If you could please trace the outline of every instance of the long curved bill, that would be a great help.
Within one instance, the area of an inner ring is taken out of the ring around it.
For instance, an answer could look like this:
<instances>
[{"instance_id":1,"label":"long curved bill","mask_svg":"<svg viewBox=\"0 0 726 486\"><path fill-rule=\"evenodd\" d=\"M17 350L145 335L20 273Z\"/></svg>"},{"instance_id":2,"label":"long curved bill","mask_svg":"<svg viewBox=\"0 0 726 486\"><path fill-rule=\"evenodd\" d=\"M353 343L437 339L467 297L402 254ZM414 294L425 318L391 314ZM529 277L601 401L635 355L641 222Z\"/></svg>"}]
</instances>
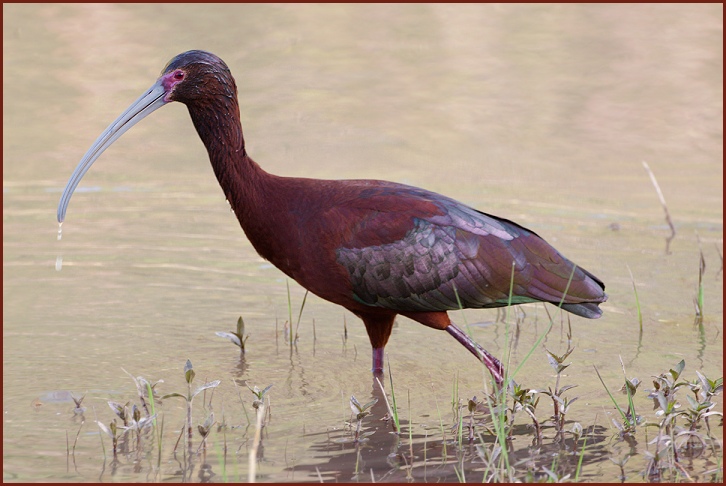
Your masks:
<instances>
[{"instance_id":1,"label":"long curved bill","mask_svg":"<svg viewBox=\"0 0 726 486\"><path fill-rule=\"evenodd\" d=\"M134 125L154 111L168 103L165 99L166 91L160 79L140 97L99 136L83 157L70 177L61 197L57 211L57 219L60 224L64 221L68 204L73 193L82 178L99 156L122 135Z\"/></svg>"}]
</instances>

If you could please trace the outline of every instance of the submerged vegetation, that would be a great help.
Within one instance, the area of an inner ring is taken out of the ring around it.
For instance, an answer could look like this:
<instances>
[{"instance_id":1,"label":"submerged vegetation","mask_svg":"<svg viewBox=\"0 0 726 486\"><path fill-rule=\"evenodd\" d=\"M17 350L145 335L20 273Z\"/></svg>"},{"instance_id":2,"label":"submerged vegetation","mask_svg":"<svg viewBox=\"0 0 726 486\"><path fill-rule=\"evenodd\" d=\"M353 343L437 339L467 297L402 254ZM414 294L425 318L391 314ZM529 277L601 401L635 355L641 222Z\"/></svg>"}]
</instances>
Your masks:
<instances>
[{"instance_id":1,"label":"submerged vegetation","mask_svg":"<svg viewBox=\"0 0 726 486\"><path fill-rule=\"evenodd\" d=\"M605 480L664 482L693 481L721 482L723 478L722 413L714 410L723 388L723 377L712 378L697 370L687 375L685 360L649 379L628 378L622 361L623 381L609 384L595 368L594 372L612 401L615 417L588 424L577 418L583 400L572 394L578 384L566 382L565 370L577 365L577 354L568 329L565 349L561 353L544 348L527 355L546 357L553 371L552 382L531 388L507 376L504 386L498 387L494 381L483 383L482 397L460 398L459 377L453 377L450 416L442 412L437 403L439 427L425 429L423 435L412 411L410 392L401 399L388 364L388 391L377 376L370 398L362 401L350 395L348 420L331 419L323 450L352 457L350 477L338 462L332 472L323 465L311 466L293 463L292 469L302 480L375 481L431 480L505 482L517 481L558 482ZM136 399L123 403L107 400L113 419L97 410L103 459L102 479L106 473L106 459L110 459L112 476L125 466L133 465L134 474L143 473L151 482L176 478L187 481L267 481L260 471L265 459L265 447L287 447L289 437L270 434L267 426L275 419L271 413L270 383L263 388L242 381L251 393L245 397L239 392L237 380L232 380L239 399L236 424L224 416L224 406L215 405L214 390L225 385L218 379L193 387L196 372L188 359L183 369L186 393L173 392L159 397L156 390L164 381L153 382L129 374L135 386ZM177 407L171 398L182 398L187 410L183 425L170 423L165 410ZM385 446L391 450L385 464L367 465L373 450ZM606 463L616 466L612 476L601 476ZM192 407L195 398L203 394L201 410ZM83 398L77 399L74 413L81 409ZM215 409L222 409L222 420L215 419ZM255 411L254 418L247 415L248 404ZM176 465L172 473L167 466L171 460Z\"/></svg>"},{"instance_id":2,"label":"submerged vegetation","mask_svg":"<svg viewBox=\"0 0 726 486\"><path fill-rule=\"evenodd\" d=\"M449 480L499 482L519 481L558 482L603 479L587 469L603 467L602 460L615 464L621 472L608 480L643 480L651 482L722 481L722 413L715 411L716 400L723 390L723 377L713 379L696 370L690 380L685 377L686 363L682 361L652 378L652 388L645 388L643 380L624 377L619 400L613 386L602 382L620 417L611 419L612 429L598 423L583 425L576 420L578 397L568 397L575 384L562 384L563 371L573 364L566 361L575 351L569 347L561 356L545 350L555 374L552 382L539 389L525 387L510 379L506 387L492 389L483 399L459 397L456 381L452 393L452 414L447 420L440 415L441 429L427 429L423 437L411 413L410 395L394 434L388 426L378 427L378 420L394 421L388 408L376 407L381 396L388 401L384 387L373 388L375 397L363 404L354 396L349 397L350 418L340 427L329 425L339 432L328 433L328 448L349 446L356 457L356 479L366 481L425 479L428 472ZM149 480L167 480L178 474L190 481L194 470L203 476L221 473L224 481L243 480L244 456L250 460L249 480L263 480L253 472L264 459L264 447L286 444L288 437L275 437L264 431L273 418L270 412L270 384L263 389L246 384L251 393L245 400L257 413L253 422L234 424L215 420L213 390L222 384L218 379L192 389L195 373L189 360L184 368L187 393L169 393L158 400L150 383L142 377L133 378L136 384L146 384L147 394L140 403L107 401L114 418L97 420L105 464L110 455L112 476L123 465L133 464L135 472L145 471ZM185 399L187 415L176 439L164 434L165 410L173 397ZM394 445L386 468L363 470L364 455L374 443ZM212 391L197 414L191 406L195 396ZM632 457L640 455L646 459L639 471L625 468ZM164 467L171 457L179 470L171 475ZM231 459L228 454L230 441L236 451ZM313 470L298 464L297 471ZM646 409L649 402L655 406L651 412ZM316 465L316 475L325 468ZM391 387L391 399L397 399ZM215 453L207 458L209 448Z\"/></svg>"}]
</instances>

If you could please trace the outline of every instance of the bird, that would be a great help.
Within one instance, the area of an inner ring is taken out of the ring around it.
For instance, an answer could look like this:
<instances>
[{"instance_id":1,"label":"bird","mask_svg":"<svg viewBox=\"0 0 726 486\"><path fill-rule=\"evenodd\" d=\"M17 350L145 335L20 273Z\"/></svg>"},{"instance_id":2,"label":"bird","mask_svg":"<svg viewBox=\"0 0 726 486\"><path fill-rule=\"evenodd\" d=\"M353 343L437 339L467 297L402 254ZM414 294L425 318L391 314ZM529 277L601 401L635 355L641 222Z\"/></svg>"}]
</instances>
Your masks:
<instances>
[{"instance_id":1,"label":"bird","mask_svg":"<svg viewBox=\"0 0 726 486\"><path fill-rule=\"evenodd\" d=\"M236 82L224 61L208 51L192 50L179 54L168 62L157 81L100 135L76 166L62 194L57 211L58 222L62 224L72 194L87 170L112 143L146 116L173 101L186 105L194 126L207 151L213 171L246 236L258 254L310 292L353 313L363 321L372 347L372 372L382 373L385 348L398 314L434 329L446 331L485 365L498 385L505 377L502 363L451 321L448 311L470 308L492 308L535 302L551 303L572 314L591 319L602 317L599 305L607 300L604 283L591 273L571 262L534 232L514 222L478 210L443 195L417 187L380 180L331 180L279 176L266 172L248 154L243 135Z\"/></svg>"}]
</instances>

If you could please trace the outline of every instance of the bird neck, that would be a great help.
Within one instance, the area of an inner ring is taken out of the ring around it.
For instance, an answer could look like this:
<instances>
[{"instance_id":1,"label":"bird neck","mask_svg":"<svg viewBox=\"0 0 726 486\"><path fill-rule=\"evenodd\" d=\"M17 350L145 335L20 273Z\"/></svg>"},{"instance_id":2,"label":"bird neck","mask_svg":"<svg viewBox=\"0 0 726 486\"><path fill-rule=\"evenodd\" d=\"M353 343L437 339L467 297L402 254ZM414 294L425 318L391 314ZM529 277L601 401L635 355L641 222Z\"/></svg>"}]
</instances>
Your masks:
<instances>
[{"instance_id":1,"label":"bird neck","mask_svg":"<svg viewBox=\"0 0 726 486\"><path fill-rule=\"evenodd\" d=\"M216 98L216 103L188 106L194 125L208 152L211 164L221 187L242 228L259 253L270 261L271 242L276 239L276 229L275 204L270 198L276 193L275 185L281 178L267 173L247 155L245 147L237 101L226 97Z\"/></svg>"},{"instance_id":2,"label":"bird neck","mask_svg":"<svg viewBox=\"0 0 726 486\"><path fill-rule=\"evenodd\" d=\"M188 109L194 125L200 137L208 152L209 158L216 176L228 200L236 212L238 208L234 206L239 198L243 204L245 199L252 197L259 178L263 178L267 174L253 161L247 156L240 118L239 107L235 97L229 96L218 96L213 98L206 99L204 103L189 104Z\"/></svg>"},{"instance_id":3,"label":"bird neck","mask_svg":"<svg viewBox=\"0 0 726 486\"><path fill-rule=\"evenodd\" d=\"M245 154L245 146L240 119L239 105L234 97L221 95L208 98L201 102L187 105L191 118L200 138L206 147L213 164L214 160L221 157L228 161L230 157L238 158Z\"/></svg>"}]
</instances>

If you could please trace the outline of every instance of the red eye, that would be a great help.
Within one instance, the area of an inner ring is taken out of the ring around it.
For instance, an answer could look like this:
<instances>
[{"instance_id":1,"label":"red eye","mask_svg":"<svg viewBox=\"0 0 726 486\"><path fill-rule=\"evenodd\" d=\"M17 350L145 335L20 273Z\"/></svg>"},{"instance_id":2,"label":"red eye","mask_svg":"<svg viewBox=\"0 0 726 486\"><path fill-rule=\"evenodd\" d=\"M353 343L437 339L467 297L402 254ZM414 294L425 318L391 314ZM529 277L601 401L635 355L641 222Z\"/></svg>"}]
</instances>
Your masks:
<instances>
[{"instance_id":1,"label":"red eye","mask_svg":"<svg viewBox=\"0 0 726 486\"><path fill-rule=\"evenodd\" d=\"M183 80L185 75L183 71L176 71L173 76L175 80L179 81Z\"/></svg>"}]
</instances>

